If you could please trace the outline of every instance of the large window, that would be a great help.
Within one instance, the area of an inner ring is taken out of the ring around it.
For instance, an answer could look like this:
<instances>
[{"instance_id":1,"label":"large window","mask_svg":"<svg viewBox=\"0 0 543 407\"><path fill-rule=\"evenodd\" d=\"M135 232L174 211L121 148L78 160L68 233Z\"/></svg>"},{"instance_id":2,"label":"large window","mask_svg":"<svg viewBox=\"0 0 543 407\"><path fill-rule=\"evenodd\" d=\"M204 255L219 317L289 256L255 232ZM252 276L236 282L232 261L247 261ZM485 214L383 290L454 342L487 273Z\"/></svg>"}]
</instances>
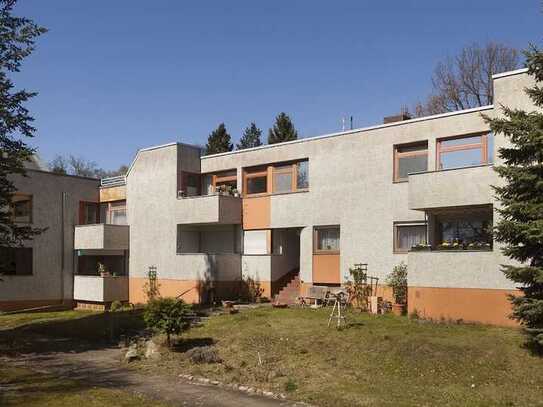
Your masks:
<instances>
[{"instance_id":1,"label":"large window","mask_svg":"<svg viewBox=\"0 0 543 407\"><path fill-rule=\"evenodd\" d=\"M440 248L479 249L491 249L492 245L492 207L483 207L479 208L465 209L456 211L452 210L443 212L436 215L436 246Z\"/></svg>"},{"instance_id":2,"label":"large window","mask_svg":"<svg viewBox=\"0 0 543 407\"><path fill-rule=\"evenodd\" d=\"M0 274L11 275L32 275L33 253L33 248L22 248L0 247Z\"/></svg>"},{"instance_id":3,"label":"large window","mask_svg":"<svg viewBox=\"0 0 543 407\"><path fill-rule=\"evenodd\" d=\"M425 223L394 223L394 252L401 253L407 252L414 246L421 244L426 244L426 235L427 231Z\"/></svg>"},{"instance_id":4,"label":"large window","mask_svg":"<svg viewBox=\"0 0 543 407\"><path fill-rule=\"evenodd\" d=\"M105 203L100 204L100 221L105 224L124 225L128 225L127 218L126 205L126 201L122 200L124 201L120 201Z\"/></svg>"},{"instance_id":5,"label":"large window","mask_svg":"<svg viewBox=\"0 0 543 407\"><path fill-rule=\"evenodd\" d=\"M245 194L249 195L266 193L268 191L267 186L267 179L268 171L266 167L261 167L259 168L253 168L245 170Z\"/></svg>"},{"instance_id":6,"label":"large window","mask_svg":"<svg viewBox=\"0 0 543 407\"><path fill-rule=\"evenodd\" d=\"M437 147L437 169L446 169L466 167L487 164L493 162L493 138L492 134L484 134L480 135L474 135L438 140Z\"/></svg>"},{"instance_id":7,"label":"large window","mask_svg":"<svg viewBox=\"0 0 543 407\"><path fill-rule=\"evenodd\" d=\"M13 221L17 223L32 223L32 196L24 194L15 194L13 198L12 205L12 211Z\"/></svg>"},{"instance_id":8,"label":"large window","mask_svg":"<svg viewBox=\"0 0 543 407\"><path fill-rule=\"evenodd\" d=\"M325 227L315 227L314 232L314 249L315 253L339 253L340 249L340 226L327 226Z\"/></svg>"},{"instance_id":9,"label":"large window","mask_svg":"<svg viewBox=\"0 0 543 407\"><path fill-rule=\"evenodd\" d=\"M263 167L246 169L244 178L245 180L245 192L247 195L269 193L284 193L300 191L306 191L309 187L309 169L307 160L284 163L278 163ZM268 190L268 177L272 178L270 183L271 191Z\"/></svg>"},{"instance_id":10,"label":"large window","mask_svg":"<svg viewBox=\"0 0 543 407\"><path fill-rule=\"evenodd\" d=\"M428 146L426 141L421 143L418 143L394 146L394 181L406 181L410 173L420 172L428 170Z\"/></svg>"}]
</instances>

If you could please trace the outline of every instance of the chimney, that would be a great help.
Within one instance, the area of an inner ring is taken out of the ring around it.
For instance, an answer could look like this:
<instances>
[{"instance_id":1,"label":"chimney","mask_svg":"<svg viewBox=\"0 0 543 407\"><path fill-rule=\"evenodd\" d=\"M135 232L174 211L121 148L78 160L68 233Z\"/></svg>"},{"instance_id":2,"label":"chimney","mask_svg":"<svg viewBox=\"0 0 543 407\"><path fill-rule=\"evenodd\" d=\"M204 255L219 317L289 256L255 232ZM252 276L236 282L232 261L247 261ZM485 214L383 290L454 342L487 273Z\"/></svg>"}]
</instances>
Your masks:
<instances>
[{"instance_id":1,"label":"chimney","mask_svg":"<svg viewBox=\"0 0 543 407\"><path fill-rule=\"evenodd\" d=\"M406 112L402 112L402 113L395 115L384 117L383 122L383 124L385 124L403 121L408 120L412 119L411 118L410 114Z\"/></svg>"}]
</instances>

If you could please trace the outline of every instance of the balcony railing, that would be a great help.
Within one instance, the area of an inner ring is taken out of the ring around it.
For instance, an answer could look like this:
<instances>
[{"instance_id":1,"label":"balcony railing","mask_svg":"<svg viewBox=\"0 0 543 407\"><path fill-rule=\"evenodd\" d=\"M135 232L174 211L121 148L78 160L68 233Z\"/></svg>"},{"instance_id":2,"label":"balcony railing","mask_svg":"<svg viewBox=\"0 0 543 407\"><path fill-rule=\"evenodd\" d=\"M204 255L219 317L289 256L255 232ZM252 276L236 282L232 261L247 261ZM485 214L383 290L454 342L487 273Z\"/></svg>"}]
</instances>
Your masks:
<instances>
[{"instance_id":1,"label":"balcony railing","mask_svg":"<svg viewBox=\"0 0 543 407\"><path fill-rule=\"evenodd\" d=\"M126 176L122 176L110 177L101 179L101 187L105 188L110 187L121 186L126 185Z\"/></svg>"},{"instance_id":2,"label":"balcony railing","mask_svg":"<svg viewBox=\"0 0 543 407\"><path fill-rule=\"evenodd\" d=\"M74 246L74 250L128 250L129 246L129 225L118 225L96 224L94 225L79 225L75 227Z\"/></svg>"},{"instance_id":3,"label":"balcony railing","mask_svg":"<svg viewBox=\"0 0 543 407\"><path fill-rule=\"evenodd\" d=\"M178 199L176 205L176 218L175 220L177 224L203 224L210 223L233 224L241 224L242 202L241 198L228 195L216 194L218 195L208 195L188 197Z\"/></svg>"}]
</instances>

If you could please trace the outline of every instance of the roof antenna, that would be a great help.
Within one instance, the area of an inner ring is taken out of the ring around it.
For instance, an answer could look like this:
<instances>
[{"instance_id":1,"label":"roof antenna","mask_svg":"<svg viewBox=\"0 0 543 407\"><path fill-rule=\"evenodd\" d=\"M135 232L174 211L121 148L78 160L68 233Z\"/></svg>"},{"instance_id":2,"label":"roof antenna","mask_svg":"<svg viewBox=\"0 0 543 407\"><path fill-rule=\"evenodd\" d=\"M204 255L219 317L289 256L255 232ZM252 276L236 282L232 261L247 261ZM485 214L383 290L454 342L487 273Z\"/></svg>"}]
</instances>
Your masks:
<instances>
[{"instance_id":1,"label":"roof antenna","mask_svg":"<svg viewBox=\"0 0 543 407\"><path fill-rule=\"evenodd\" d=\"M350 129L353 130L353 117L351 114L350 119Z\"/></svg>"}]
</instances>

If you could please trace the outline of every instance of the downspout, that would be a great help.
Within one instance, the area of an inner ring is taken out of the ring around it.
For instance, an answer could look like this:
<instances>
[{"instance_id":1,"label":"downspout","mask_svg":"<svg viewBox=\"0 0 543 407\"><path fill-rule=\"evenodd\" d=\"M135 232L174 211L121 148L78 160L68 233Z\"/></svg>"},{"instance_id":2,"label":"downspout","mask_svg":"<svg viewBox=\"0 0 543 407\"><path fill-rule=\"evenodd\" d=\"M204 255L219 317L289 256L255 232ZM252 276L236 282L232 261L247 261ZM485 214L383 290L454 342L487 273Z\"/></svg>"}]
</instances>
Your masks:
<instances>
[{"instance_id":1,"label":"downspout","mask_svg":"<svg viewBox=\"0 0 543 407\"><path fill-rule=\"evenodd\" d=\"M65 216L66 196L67 192L62 192L61 209L61 257L60 280L60 301L62 306L64 303L64 281L65 259Z\"/></svg>"}]
</instances>

